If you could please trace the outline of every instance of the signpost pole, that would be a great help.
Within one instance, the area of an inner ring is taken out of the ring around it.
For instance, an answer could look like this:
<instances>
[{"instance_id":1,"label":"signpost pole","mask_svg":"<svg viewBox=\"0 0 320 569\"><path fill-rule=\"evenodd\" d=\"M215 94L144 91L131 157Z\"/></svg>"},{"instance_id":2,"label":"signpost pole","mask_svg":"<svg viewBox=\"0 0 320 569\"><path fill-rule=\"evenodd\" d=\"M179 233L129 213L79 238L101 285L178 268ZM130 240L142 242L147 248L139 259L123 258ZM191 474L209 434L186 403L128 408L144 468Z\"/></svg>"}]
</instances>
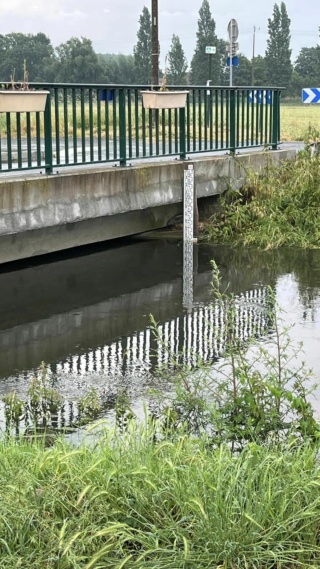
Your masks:
<instances>
[{"instance_id":1,"label":"signpost pole","mask_svg":"<svg viewBox=\"0 0 320 569\"><path fill-rule=\"evenodd\" d=\"M232 32L232 28L231 26L230 43L230 87L232 87L233 83L233 43Z\"/></svg>"}]
</instances>

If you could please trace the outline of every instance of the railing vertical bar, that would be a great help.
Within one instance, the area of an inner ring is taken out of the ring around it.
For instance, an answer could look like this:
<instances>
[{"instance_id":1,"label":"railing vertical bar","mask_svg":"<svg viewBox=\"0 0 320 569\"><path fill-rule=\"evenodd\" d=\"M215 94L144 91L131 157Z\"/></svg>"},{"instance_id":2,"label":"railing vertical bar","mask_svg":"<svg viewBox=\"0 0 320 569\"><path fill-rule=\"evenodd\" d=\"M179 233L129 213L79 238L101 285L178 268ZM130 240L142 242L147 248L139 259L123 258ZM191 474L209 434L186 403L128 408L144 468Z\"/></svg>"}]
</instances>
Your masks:
<instances>
[{"instance_id":1,"label":"railing vertical bar","mask_svg":"<svg viewBox=\"0 0 320 569\"><path fill-rule=\"evenodd\" d=\"M162 154L165 155L166 155L166 113L165 109L162 109L162 130L161 128L162 134Z\"/></svg>"},{"instance_id":2,"label":"railing vertical bar","mask_svg":"<svg viewBox=\"0 0 320 569\"><path fill-rule=\"evenodd\" d=\"M108 95L109 91L107 91L104 103L105 124L105 143L106 147L105 154L106 160L110 160L110 132L109 111L109 104Z\"/></svg>"},{"instance_id":3,"label":"railing vertical bar","mask_svg":"<svg viewBox=\"0 0 320 569\"><path fill-rule=\"evenodd\" d=\"M81 114L81 134L82 154L82 163L86 163L86 147L85 128L85 124L86 126L85 119L85 95L84 88L81 88L80 96Z\"/></svg>"},{"instance_id":4,"label":"railing vertical bar","mask_svg":"<svg viewBox=\"0 0 320 569\"><path fill-rule=\"evenodd\" d=\"M56 164L59 165L61 160L60 155L60 129L59 98L59 90L57 87L54 91L54 105L55 127L55 134L56 142L55 140L56 160Z\"/></svg>"},{"instance_id":5,"label":"railing vertical bar","mask_svg":"<svg viewBox=\"0 0 320 569\"><path fill-rule=\"evenodd\" d=\"M63 91L63 95L64 115L64 134L65 154L65 163L69 165L69 147L68 126L68 89L64 87Z\"/></svg>"},{"instance_id":6,"label":"railing vertical bar","mask_svg":"<svg viewBox=\"0 0 320 569\"><path fill-rule=\"evenodd\" d=\"M245 92L243 89L241 92L241 146L244 147L245 134Z\"/></svg>"},{"instance_id":7,"label":"railing vertical bar","mask_svg":"<svg viewBox=\"0 0 320 569\"><path fill-rule=\"evenodd\" d=\"M214 95L215 99L215 149L218 149L219 145L219 93L218 89L215 89Z\"/></svg>"},{"instance_id":8,"label":"railing vertical bar","mask_svg":"<svg viewBox=\"0 0 320 569\"><path fill-rule=\"evenodd\" d=\"M202 149L202 102L201 91L202 90L198 89L198 140L198 147L201 152Z\"/></svg>"},{"instance_id":9,"label":"railing vertical bar","mask_svg":"<svg viewBox=\"0 0 320 569\"><path fill-rule=\"evenodd\" d=\"M142 153L143 157L146 157L146 112L144 107L142 104Z\"/></svg>"},{"instance_id":10,"label":"railing vertical bar","mask_svg":"<svg viewBox=\"0 0 320 569\"><path fill-rule=\"evenodd\" d=\"M27 157L28 167L32 167L32 155L31 136L31 120L30 113L26 113L26 122L27 142Z\"/></svg>"},{"instance_id":11,"label":"railing vertical bar","mask_svg":"<svg viewBox=\"0 0 320 569\"><path fill-rule=\"evenodd\" d=\"M264 127L264 144L267 145L269 141L268 140L268 112L270 104L270 92L268 89L267 94L267 101L265 107Z\"/></svg>"},{"instance_id":12,"label":"railing vertical bar","mask_svg":"<svg viewBox=\"0 0 320 569\"><path fill-rule=\"evenodd\" d=\"M272 142L272 117L274 101L274 90L271 94L271 98L269 114L269 144L273 143Z\"/></svg>"},{"instance_id":13,"label":"railing vertical bar","mask_svg":"<svg viewBox=\"0 0 320 569\"><path fill-rule=\"evenodd\" d=\"M133 138L132 133L132 94L131 89L127 89L127 103L128 123L128 142L129 158L132 158L133 153L132 150L132 142Z\"/></svg>"},{"instance_id":14,"label":"railing vertical bar","mask_svg":"<svg viewBox=\"0 0 320 569\"><path fill-rule=\"evenodd\" d=\"M192 97L193 117L193 151L196 151L196 127L197 118L196 105L196 90L194 89L192 93Z\"/></svg>"},{"instance_id":15,"label":"railing vertical bar","mask_svg":"<svg viewBox=\"0 0 320 569\"><path fill-rule=\"evenodd\" d=\"M149 156L153 156L153 116L153 112L150 108L148 114L148 124L149 142Z\"/></svg>"},{"instance_id":16,"label":"railing vertical bar","mask_svg":"<svg viewBox=\"0 0 320 569\"><path fill-rule=\"evenodd\" d=\"M174 109L174 121L175 139L175 154L178 154L179 152L179 120L178 109Z\"/></svg>"},{"instance_id":17,"label":"railing vertical bar","mask_svg":"<svg viewBox=\"0 0 320 569\"><path fill-rule=\"evenodd\" d=\"M98 88L96 91L97 107L97 135L98 155L98 161L102 161L102 131L101 110L101 92Z\"/></svg>"},{"instance_id":18,"label":"railing vertical bar","mask_svg":"<svg viewBox=\"0 0 320 569\"><path fill-rule=\"evenodd\" d=\"M22 168L22 149L21 130L21 117L20 113L16 113L16 118L17 138L17 144L18 164L18 168Z\"/></svg>"},{"instance_id":19,"label":"railing vertical bar","mask_svg":"<svg viewBox=\"0 0 320 569\"><path fill-rule=\"evenodd\" d=\"M186 115L187 125L187 152L190 152L191 147L190 134L190 95L188 92L187 97Z\"/></svg>"},{"instance_id":20,"label":"railing vertical bar","mask_svg":"<svg viewBox=\"0 0 320 569\"><path fill-rule=\"evenodd\" d=\"M220 132L221 140L220 147L221 149L225 148L224 141L224 91L222 88L220 91Z\"/></svg>"},{"instance_id":21,"label":"railing vertical bar","mask_svg":"<svg viewBox=\"0 0 320 569\"><path fill-rule=\"evenodd\" d=\"M249 141L250 123L250 107L249 96L250 92L248 89L246 92L246 146L249 146Z\"/></svg>"},{"instance_id":22,"label":"railing vertical bar","mask_svg":"<svg viewBox=\"0 0 320 569\"><path fill-rule=\"evenodd\" d=\"M236 149L237 124L236 113L236 108L237 103L236 98L236 91L233 87L229 93L229 109L230 119L229 117L230 124L230 152L234 154Z\"/></svg>"},{"instance_id":23,"label":"railing vertical bar","mask_svg":"<svg viewBox=\"0 0 320 569\"><path fill-rule=\"evenodd\" d=\"M160 119L159 115L159 111L157 108L155 111L155 119L156 137L156 156L159 156L160 152L160 142L159 123Z\"/></svg>"},{"instance_id":24,"label":"railing vertical bar","mask_svg":"<svg viewBox=\"0 0 320 569\"><path fill-rule=\"evenodd\" d=\"M37 166L41 166L41 125L40 114L38 111L36 114L35 112L36 122L36 154Z\"/></svg>"},{"instance_id":25,"label":"railing vertical bar","mask_svg":"<svg viewBox=\"0 0 320 569\"><path fill-rule=\"evenodd\" d=\"M226 90L226 148L230 147L229 146L230 138L230 126L229 122L230 116L230 91L228 90Z\"/></svg>"},{"instance_id":26,"label":"railing vertical bar","mask_svg":"<svg viewBox=\"0 0 320 569\"><path fill-rule=\"evenodd\" d=\"M136 88L134 94L135 115L135 139L136 153L136 157L139 157L140 153L140 149L139 130L140 123L139 122L139 96L138 91Z\"/></svg>"},{"instance_id":27,"label":"railing vertical bar","mask_svg":"<svg viewBox=\"0 0 320 569\"><path fill-rule=\"evenodd\" d=\"M237 149L240 145L240 92L237 88L236 95L236 147Z\"/></svg>"},{"instance_id":28,"label":"railing vertical bar","mask_svg":"<svg viewBox=\"0 0 320 569\"><path fill-rule=\"evenodd\" d=\"M209 102L210 110L209 108L210 126L210 148L212 151L213 147L213 92L211 88L209 98Z\"/></svg>"},{"instance_id":29,"label":"railing vertical bar","mask_svg":"<svg viewBox=\"0 0 320 569\"><path fill-rule=\"evenodd\" d=\"M72 87L72 122L73 144L73 158L75 165L77 162L77 106L76 89Z\"/></svg>"},{"instance_id":30,"label":"railing vertical bar","mask_svg":"<svg viewBox=\"0 0 320 569\"><path fill-rule=\"evenodd\" d=\"M168 134L169 138L169 155L173 154L172 153L172 114L171 109L168 109L168 114L169 132Z\"/></svg>"},{"instance_id":31,"label":"railing vertical bar","mask_svg":"<svg viewBox=\"0 0 320 569\"><path fill-rule=\"evenodd\" d=\"M208 120L210 120L210 118L208 116L208 96L206 91L204 91L204 149L207 150L208 148Z\"/></svg>"},{"instance_id":32,"label":"railing vertical bar","mask_svg":"<svg viewBox=\"0 0 320 569\"><path fill-rule=\"evenodd\" d=\"M265 90L262 90L262 94L260 107L259 112L260 112L259 121L259 134L260 134L259 138L259 142L262 146L263 142L263 124L264 106L264 96L266 92Z\"/></svg>"},{"instance_id":33,"label":"railing vertical bar","mask_svg":"<svg viewBox=\"0 0 320 569\"><path fill-rule=\"evenodd\" d=\"M113 105L112 122L113 144L113 160L117 160L118 156L118 152L117 150L118 146L117 141L118 137L117 116L117 96L119 99L119 91L118 89L114 89L113 99L112 101Z\"/></svg>"},{"instance_id":34,"label":"railing vertical bar","mask_svg":"<svg viewBox=\"0 0 320 569\"><path fill-rule=\"evenodd\" d=\"M48 175L52 174L53 168L53 144L52 116L51 93L51 89L47 97L44 114L44 128L45 150L45 170Z\"/></svg>"},{"instance_id":35,"label":"railing vertical bar","mask_svg":"<svg viewBox=\"0 0 320 569\"><path fill-rule=\"evenodd\" d=\"M255 90L253 90L252 93L251 112L251 117L250 132L251 136L250 143L251 147L254 143L254 119L255 101L255 95L254 97Z\"/></svg>"},{"instance_id":36,"label":"railing vertical bar","mask_svg":"<svg viewBox=\"0 0 320 569\"><path fill-rule=\"evenodd\" d=\"M119 152L120 160L120 166L126 166L127 143L126 132L127 132L126 125L126 88L119 88L119 134L120 154Z\"/></svg>"},{"instance_id":37,"label":"railing vertical bar","mask_svg":"<svg viewBox=\"0 0 320 569\"><path fill-rule=\"evenodd\" d=\"M90 147L90 161L94 163L94 127L93 106L93 93L92 88L89 88L88 96L89 100L89 127Z\"/></svg>"},{"instance_id":38,"label":"railing vertical bar","mask_svg":"<svg viewBox=\"0 0 320 569\"><path fill-rule=\"evenodd\" d=\"M258 94L256 103L255 124L255 137L254 144L256 145L258 144L259 128L259 99L261 92L261 90L258 90Z\"/></svg>"}]
</instances>

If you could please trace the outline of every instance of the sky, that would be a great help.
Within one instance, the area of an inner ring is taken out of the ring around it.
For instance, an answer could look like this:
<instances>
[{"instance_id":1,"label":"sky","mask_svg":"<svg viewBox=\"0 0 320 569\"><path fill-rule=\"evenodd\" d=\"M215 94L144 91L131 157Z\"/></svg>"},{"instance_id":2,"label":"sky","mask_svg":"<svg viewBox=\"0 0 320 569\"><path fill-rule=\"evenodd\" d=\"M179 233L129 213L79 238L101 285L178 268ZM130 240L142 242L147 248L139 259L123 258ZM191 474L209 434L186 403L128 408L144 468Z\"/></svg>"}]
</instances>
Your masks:
<instances>
[{"instance_id":1,"label":"sky","mask_svg":"<svg viewBox=\"0 0 320 569\"><path fill-rule=\"evenodd\" d=\"M0 35L13 32L32 33L43 32L50 37L52 44L56 46L73 36L90 38L97 53L119 53L130 54L136 41L136 36L139 25L139 18L144 5L151 11L151 0L0 0ZM212 14L216 22L216 30L219 38L227 39L227 26L230 19L235 17L239 26L239 50L251 59L253 48L253 30L256 26L256 54L264 54L266 47L268 18L272 16L274 0L209 0ZM170 48L172 35L177 34L180 39L187 58L190 63L195 47L198 15L202 0L158 0L159 12L160 66L164 67L165 57ZM293 60L302 47L310 47L318 44L320 20L320 0L287 0L286 4L291 23Z\"/></svg>"}]
</instances>

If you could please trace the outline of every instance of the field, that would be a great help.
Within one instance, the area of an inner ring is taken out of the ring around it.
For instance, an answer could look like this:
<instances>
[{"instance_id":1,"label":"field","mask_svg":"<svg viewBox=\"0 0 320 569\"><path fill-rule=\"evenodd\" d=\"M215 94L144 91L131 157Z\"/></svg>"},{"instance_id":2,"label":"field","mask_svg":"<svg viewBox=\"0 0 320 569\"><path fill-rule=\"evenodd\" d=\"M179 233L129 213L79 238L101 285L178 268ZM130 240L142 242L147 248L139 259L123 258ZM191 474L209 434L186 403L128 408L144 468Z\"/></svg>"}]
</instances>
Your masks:
<instances>
[{"instance_id":1,"label":"field","mask_svg":"<svg viewBox=\"0 0 320 569\"><path fill-rule=\"evenodd\" d=\"M289 103L283 102L281 106L281 140L286 141L295 141L304 140L304 136L310 124L314 128L320 130L320 105L306 105L299 102Z\"/></svg>"}]
</instances>

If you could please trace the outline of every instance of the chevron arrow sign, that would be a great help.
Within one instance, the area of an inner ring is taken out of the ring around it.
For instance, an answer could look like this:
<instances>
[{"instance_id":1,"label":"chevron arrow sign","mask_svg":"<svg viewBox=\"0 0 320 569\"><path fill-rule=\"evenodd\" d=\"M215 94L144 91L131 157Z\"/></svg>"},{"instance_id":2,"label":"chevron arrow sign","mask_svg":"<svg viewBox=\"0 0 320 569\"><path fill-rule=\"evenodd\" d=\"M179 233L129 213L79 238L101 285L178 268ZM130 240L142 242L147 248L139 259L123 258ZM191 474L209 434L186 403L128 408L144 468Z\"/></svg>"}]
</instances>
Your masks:
<instances>
[{"instance_id":1,"label":"chevron arrow sign","mask_svg":"<svg viewBox=\"0 0 320 569\"><path fill-rule=\"evenodd\" d=\"M320 104L320 88L304 88L302 91L302 102L307 104L310 103L316 103Z\"/></svg>"}]
</instances>

